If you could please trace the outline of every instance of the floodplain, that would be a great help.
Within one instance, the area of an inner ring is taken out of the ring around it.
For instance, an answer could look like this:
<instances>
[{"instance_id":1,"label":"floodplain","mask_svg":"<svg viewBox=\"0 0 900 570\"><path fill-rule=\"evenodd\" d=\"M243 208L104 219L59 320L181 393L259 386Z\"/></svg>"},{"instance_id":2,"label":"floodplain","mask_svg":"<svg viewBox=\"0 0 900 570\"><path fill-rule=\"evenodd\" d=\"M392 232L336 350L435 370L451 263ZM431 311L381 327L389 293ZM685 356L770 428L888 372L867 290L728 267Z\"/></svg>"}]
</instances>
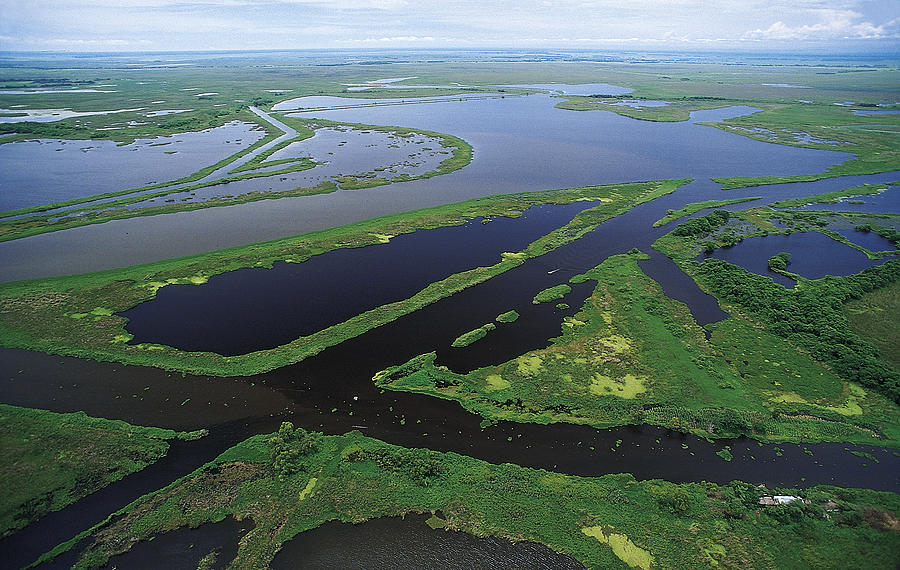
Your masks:
<instances>
[{"instance_id":1,"label":"floodplain","mask_svg":"<svg viewBox=\"0 0 900 570\"><path fill-rule=\"evenodd\" d=\"M509 62L490 53L460 52L439 63L416 58L361 66L332 53L285 52L198 59L204 65L122 71L99 55L74 68L9 55L0 77L1 132L0 161L60 148L88 148L69 159L102 183L54 191L47 171L18 171L0 227L0 364L7 379L0 391L6 469L54 467L53 483L20 485L4 510L3 562L10 567L101 567L162 557L167 548L189 566L249 568L291 565L295 544L399 533L460 531L500 542L454 542L454 560L479 559L489 543L528 564L578 567L829 567L854 565L863 555L872 567L894 568L900 560L900 420L896 338L897 241L898 121L896 110L897 62L779 60L768 66L736 55L729 61L584 62L582 57ZM126 433L135 449L127 465L88 465L74 427L105 431L95 447L108 448ZM208 154L167 171L168 139L198 141L231 127L242 134L198 147ZM121 175L90 164L93 151L111 144L112 155L136 147L156 157ZM76 116L28 122L39 109L70 109ZM371 555L361 548L341 550L344 561ZM787 504L764 506L774 494L793 497ZM347 528L334 521L383 525Z\"/></svg>"}]
</instances>

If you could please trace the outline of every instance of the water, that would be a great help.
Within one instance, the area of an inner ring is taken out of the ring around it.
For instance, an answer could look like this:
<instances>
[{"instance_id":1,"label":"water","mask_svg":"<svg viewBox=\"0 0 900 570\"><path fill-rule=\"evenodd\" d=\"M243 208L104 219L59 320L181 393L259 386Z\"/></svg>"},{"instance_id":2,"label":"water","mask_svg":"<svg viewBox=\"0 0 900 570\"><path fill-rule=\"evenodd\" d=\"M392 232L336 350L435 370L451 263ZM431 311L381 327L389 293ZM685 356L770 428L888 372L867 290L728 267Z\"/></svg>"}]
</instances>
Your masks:
<instances>
[{"instance_id":1,"label":"water","mask_svg":"<svg viewBox=\"0 0 900 570\"><path fill-rule=\"evenodd\" d=\"M852 242L873 252L890 251L895 249L893 242L873 232L868 232L852 230L838 230L837 232Z\"/></svg>"},{"instance_id":2,"label":"water","mask_svg":"<svg viewBox=\"0 0 900 570\"><path fill-rule=\"evenodd\" d=\"M132 570L157 570L162 567L181 568L196 568L200 560L212 552L216 553L216 562L206 568L224 570L237 554L239 540L254 527L251 521L239 521L229 517L217 523L207 523L196 528L182 527L155 537L152 542L144 541L135 544L125 553L111 557L106 569L126 568Z\"/></svg>"},{"instance_id":3,"label":"water","mask_svg":"<svg viewBox=\"0 0 900 570\"><path fill-rule=\"evenodd\" d=\"M3 173L0 183L0 210L4 211L132 188L179 178L195 172L205 165L214 163L258 141L265 134L252 124L234 122L205 131L139 140L127 145L121 145L113 141L90 140L86 141L42 139L0 144L0 169Z\"/></svg>"},{"instance_id":4,"label":"water","mask_svg":"<svg viewBox=\"0 0 900 570\"><path fill-rule=\"evenodd\" d=\"M201 188L129 204L127 209L138 209L171 201L189 200L197 202L227 195L236 196L254 191L277 190L314 187L325 181L332 181L341 176L367 173L390 180L402 175L419 176L436 169L442 161L451 156L452 151L441 146L440 138L424 136L404 137L391 133L353 129L324 128L316 130L314 137L294 143L273 153L265 162L292 158L307 157L319 164L307 170L264 178L257 178ZM289 167L289 163L272 166L264 166L253 171L275 171Z\"/></svg>"},{"instance_id":5,"label":"water","mask_svg":"<svg viewBox=\"0 0 900 570\"><path fill-rule=\"evenodd\" d=\"M585 568L571 557L553 551L545 546L528 542L513 543L507 540L490 537L480 538L461 532L430 529L425 523L426 515L408 515L403 518L397 517L375 519L364 523L354 525L333 521L302 533L284 544L269 566L274 569L306 569L339 568L346 570L411 568L436 570L450 568L487 568L572 569Z\"/></svg>"},{"instance_id":6,"label":"water","mask_svg":"<svg viewBox=\"0 0 900 570\"><path fill-rule=\"evenodd\" d=\"M293 235L382 215L489 195L639 180L738 175L794 174L821 171L850 157L847 153L788 147L761 142L692 122L658 123L634 120L607 112L578 113L553 108L556 100L546 95L390 106L312 112L304 115L351 122L415 127L458 135L475 147L471 165L447 175L360 191L341 191L330 194L254 202L231 207L212 208L163 216L136 218L41 235L0 244L0 278L7 280L117 267ZM746 107L694 112L694 121L709 121L753 111ZM254 186L283 190L295 189L294 181L265 179ZM216 192L235 194L224 184ZM87 253L104 250L104 257Z\"/></svg>"},{"instance_id":7,"label":"water","mask_svg":"<svg viewBox=\"0 0 900 570\"><path fill-rule=\"evenodd\" d=\"M225 355L241 354L266 348L272 348L346 320L370 309L407 298L431 283L458 272L499 262L501 251L520 251L532 241L565 223L591 203L578 202L565 206L539 206L525 212L520 219L497 218L487 224L476 219L464 225L417 232L392 238L389 243L370 247L341 249L315 256L300 264L279 262L271 269L245 269L214 276L204 286L168 286L159 290L156 298L123 313L130 321L126 329L135 336L133 343L150 342L165 344L190 351L206 350Z\"/></svg>"},{"instance_id":8,"label":"water","mask_svg":"<svg viewBox=\"0 0 900 570\"><path fill-rule=\"evenodd\" d=\"M855 115L869 117L875 117L885 115L900 114L900 110L854 110L851 112Z\"/></svg>"},{"instance_id":9,"label":"water","mask_svg":"<svg viewBox=\"0 0 900 570\"><path fill-rule=\"evenodd\" d=\"M894 184L878 194L870 195L864 195L841 198L833 203L814 203L792 209L799 210L824 211L843 211L865 213L887 213L900 214L900 188ZM900 174L895 174L899 179Z\"/></svg>"},{"instance_id":10,"label":"water","mask_svg":"<svg viewBox=\"0 0 900 570\"><path fill-rule=\"evenodd\" d=\"M786 235L775 235L747 238L730 248L721 248L714 251L711 256L740 266L752 272L770 277L775 281L789 287L793 287L793 280L768 270L768 258L783 251L791 253L792 257L786 270L809 279L816 279L829 275L843 276L857 273L868 267L882 264L890 258L871 260L863 253L816 231Z\"/></svg>"},{"instance_id":11,"label":"water","mask_svg":"<svg viewBox=\"0 0 900 570\"><path fill-rule=\"evenodd\" d=\"M430 350L455 371L500 362L542 345L558 332L563 312L548 304L533 307L529 300L537 291L635 246L643 248L671 228L649 227L668 208L708 198L765 195L767 200L811 194L810 190L884 179L886 175L721 193L706 175L794 173L820 170L848 156L838 153L777 147L687 122L673 125L643 124L606 113L569 113L555 109L547 96L388 107L331 112L352 115L359 110L361 122L421 126L460 135L476 144L474 164L449 176L396 185L372 193L340 192L328 196L274 201L190 213L109 223L0 245L4 278L130 263L179 253L295 233L304 228L503 191L562 187L594 182L655 178L657 173L703 173L695 183L607 222L584 239L330 349L301 363L245 379L208 378L10 350L0 350L0 400L14 404L63 411L85 410L88 414L151 425L161 422L176 429L210 428L210 437L173 446L173 461L129 477L32 526L0 544L0 550L26 562L111 511L189 471L251 434L271 432L283 418L331 434L355 429L395 444L462 453L497 463L505 461L579 475L630 472L640 479L663 478L677 482L746 480L774 486L806 486L819 483L897 490L900 459L878 447L836 444L802 445L781 444L782 451L745 439L712 442L648 425L599 430L583 426L501 423L482 430L479 419L453 402L413 394L382 392L371 383L373 373ZM696 295L690 307L701 323L717 320L715 301L692 292L683 274L662 256L655 255L641 267L675 295ZM514 307L524 315L513 326L500 328L467 349L450 349L453 338ZM590 292L590 282L574 288L565 301L575 310ZM729 444L735 459L727 463L714 453ZM845 448L874 454L878 464L850 454ZM457 121L460 128L437 128Z\"/></svg>"}]
</instances>

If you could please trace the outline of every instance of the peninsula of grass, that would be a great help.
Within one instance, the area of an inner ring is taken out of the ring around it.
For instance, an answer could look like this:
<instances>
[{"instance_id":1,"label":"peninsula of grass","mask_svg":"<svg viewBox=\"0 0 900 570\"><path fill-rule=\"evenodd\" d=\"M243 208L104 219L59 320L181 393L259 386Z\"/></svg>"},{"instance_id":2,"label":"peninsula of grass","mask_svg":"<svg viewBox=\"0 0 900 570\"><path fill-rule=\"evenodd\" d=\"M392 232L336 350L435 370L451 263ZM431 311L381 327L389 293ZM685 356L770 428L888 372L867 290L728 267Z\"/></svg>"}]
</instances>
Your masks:
<instances>
[{"instance_id":1,"label":"peninsula of grass","mask_svg":"<svg viewBox=\"0 0 900 570\"><path fill-rule=\"evenodd\" d=\"M840 151L854 154L855 158L834 166L824 172L793 176L725 177L713 179L723 185L723 189L729 189L787 182L804 182L833 177L881 173L900 169L900 150L895 142L900 129L900 117L895 115L862 116L853 114L853 108L826 104L811 104L797 103L776 106L754 115L730 119L709 125L734 133L764 141L815 149Z\"/></svg>"},{"instance_id":2,"label":"peninsula of grass","mask_svg":"<svg viewBox=\"0 0 900 570\"><path fill-rule=\"evenodd\" d=\"M813 196L781 200L769 205L773 208L797 208L812 204L830 204L837 203L842 198L846 198L865 195L874 195L882 192L889 188L893 188L897 184L868 184L864 185L820 194Z\"/></svg>"},{"instance_id":3,"label":"peninsula of grass","mask_svg":"<svg viewBox=\"0 0 900 570\"><path fill-rule=\"evenodd\" d=\"M133 426L124 422L88 417L83 412L63 414L0 404L0 448L3 458L0 468L4 483L4 492L0 497L0 538L8 536L48 513L59 510L125 476L142 469L166 455L169 447L168 440L199 437L201 433L187 434L159 428Z\"/></svg>"},{"instance_id":4,"label":"peninsula of grass","mask_svg":"<svg viewBox=\"0 0 900 570\"><path fill-rule=\"evenodd\" d=\"M648 256L637 253L613 256L576 280L596 280L597 286L577 314L564 320L560 336L552 340L547 348L527 353L505 363L459 374L435 365L435 353L422 355L377 374L373 380L380 388L419 393L455 401L488 420L544 423L567 422L604 428L623 425L654 424L711 438L747 436L766 442L841 441L900 447L900 419L896 404L879 394L877 389L865 389L844 379L803 352L786 345L778 335L763 330L739 314L706 328L712 333L708 340L686 306L665 296L659 286L642 272L636 262Z\"/></svg>"},{"instance_id":5,"label":"peninsula of grass","mask_svg":"<svg viewBox=\"0 0 900 570\"><path fill-rule=\"evenodd\" d=\"M151 264L81 275L0 284L0 344L8 347L27 348L51 353L150 366L185 372L226 376L247 375L268 371L303 359L508 270L585 235L603 221L674 190L688 181L680 180L609 185L488 197L406 213L395 214L298 236ZM428 286L411 298L373 309L341 323L276 348L228 358L214 353L186 352L167 346L126 344L131 338L124 328L125 318L115 315L155 296L158 288L174 284L202 284L212 275L247 267L271 267L275 261L302 262L314 255L342 248L376 245L393 236L415 231L460 224L477 217L519 216L524 209L537 204L565 204L585 200L598 204L579 213L566 225L534 241L521 252L499 254L497 264L465 271Z\"/></svg>"},{"instance_id":6,"label":"peninsula of grass","mask_svg":"<svg viewBox=\"0 0 900 570\"><path fill-rule=\"evenodd\" d=\"M338 437L310 433L286 423L275 434L255 436L230 449L205 466L162 489L138 499L97 526L40 558L45 563L87 537L87 545L74 567L81 570L116 565L115 554L152 548L153 540L176 529L214 523L229 517L254 522L229 565L235 568L269 568L283 546L295 536L333 520L356 524L379 517L430 513L429 526L476 535L537 542L573 557L590 568L679 568L715 566L750 568L795 567L853 567L865 556L867 568L895 568L900 556L896 527L900 496L894 493L824 486L805 489L770 489L738 481L722 485L707 482L676 484L660 480L637 481L631 474L577 477L505 463L498 465L456 454L398 447L352 432ZM808 501L760 508L759 497L776 494L800 496ZM197 561L210 553L204 551L193 553Z\"/></svg>"},{"instance_id":7,"label":"peninsula of grass","mask_svg":"<svg viewBox=\"0 0 900 570\"><path fill-rule=\"evenodd\" d=\"M280 164L286 164L299 159L285 159L267 162L268 158L277 151L281 150L294 143L309 139L314 136L315 131L303 125L298 124L292 126L298 132L297 136L274 145L269 149L255 156L244 164L234 169L230 173L234 173L252 170L269 166L274 166Z\"/></svg>"},{"instance_id":8,"label":"peninsula of grass","mask_svg":"<svg viewBox=\"0 0 900 570\"><path fill-rule=\"evenodd\" d=\"M534 297L532 301L533 304L540 304L558 300L564 298L567 294L571 292L571 287L567 284L561 284L544 289L537 293Z\"/></svg>"},{"instance_id":9,"label":"peninsula of grass","mask_svg":"<svg viewBox=\"0 0 900 570\"><path fill-rule=\"evenodd\" d=\"M653 223L653 227L659 227L681 218L691 215L704 209L715 208L750 201L761 199L761 197L747 197L738 199L722 200L711 200L689 204L677 210L668 210L666 215L662 218Z\"/></svg>"},{"instance_id":10,"label":"peninsula of grass","mask_svg":"<svg viewBox=\"0 0 900 570\"><path fill-rule=\"evenodd\" d=\"M690 119L690 113L694 111L712 109L747 103L749 101L725 99L718 97L706 97L698 96L667 99L665 106L639 107L640 101L647 98L629 94L617 96L568 96L555 107L566 110L583 111L604 110L634 119L658 122L682 122ZM638 102L636 106L622 104L622 100Z\"/></svg>"}]
</instances>

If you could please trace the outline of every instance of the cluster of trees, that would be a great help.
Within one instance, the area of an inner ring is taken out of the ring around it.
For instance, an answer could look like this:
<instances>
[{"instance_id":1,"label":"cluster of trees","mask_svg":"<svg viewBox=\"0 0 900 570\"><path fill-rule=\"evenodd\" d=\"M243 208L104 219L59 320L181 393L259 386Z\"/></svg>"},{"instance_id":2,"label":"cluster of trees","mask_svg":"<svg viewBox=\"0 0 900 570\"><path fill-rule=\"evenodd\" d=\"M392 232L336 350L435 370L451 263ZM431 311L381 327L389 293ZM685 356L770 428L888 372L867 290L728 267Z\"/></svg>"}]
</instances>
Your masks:
<instances>
[{"instance_id":1,"label":"cluster of trees","mask_svg":"<svg viewBox=\"0 0 900 570\"><path fill-rule=\"evenodd\" d=\"M782 271L786 269L791 260L791 254L788 252L781 252L774 255L768 259L768 268L771 270L782 270Z\"/></svg>"},{"instance_id":2,"label":"cluster of trees","mask_svg":"<svg viewBox=\"0 0 900 570\"><path fill-rule=\"evenodd\" d=\"M390 471L408 478L414 483L421 486L431 486L448 468L441 462L437 453L429 450L400 448L395 450L379 449L367 449L357 448L346 456L346 461L355 462L372 461L381 469Z\"/></svg>"},{"instance_id":3,"label":"cluster of trees","mask_svg":"<svg viewBox=\"0 0 900 570\"><path fill-rule=\"evenodd\" d=\"M842 312L843 304L866 293L886 286L900 279L900 261L892 260L880 266L871 267L858 274L842 278L830 276L805 283L803 287L789 290L774 283L770 279L750 273L739 267L718 259L708 259L698 266L697 276L717 298L739 306L767 325L768 330L811 353L817 360L829 364L835 372L844 378L881 392L900 403L900 374L880 361L877 349L854 333Z\"/></svg>"},{"instance_id":4,"label":"cluster of trees","mask_svg":"<svg viewBox=\"0 0 900 570\"><path fill-rule=\"evenodd\" d=\"M318 438L322 433L310 433L302 428L295 428L291 422L283 422L278 431L269 438L268 442L271 454L272 466L280 481L284 481L293 474L304 470L303 458L317 450L318 446Z\"/></svg>"},{"instance_id":5,"label":"cluster of trees","mask_svg":"<svg viewBox=\"0 0 900 570\"><path fill-rule=\"evenodd\" d=\"M725 210L717 209L710 213L700 217L690 219L680 224L672 232L673 235L682 236L696 236L708 234L727 222L730 218L730 213Z\"/></svg>"}]
</instances>

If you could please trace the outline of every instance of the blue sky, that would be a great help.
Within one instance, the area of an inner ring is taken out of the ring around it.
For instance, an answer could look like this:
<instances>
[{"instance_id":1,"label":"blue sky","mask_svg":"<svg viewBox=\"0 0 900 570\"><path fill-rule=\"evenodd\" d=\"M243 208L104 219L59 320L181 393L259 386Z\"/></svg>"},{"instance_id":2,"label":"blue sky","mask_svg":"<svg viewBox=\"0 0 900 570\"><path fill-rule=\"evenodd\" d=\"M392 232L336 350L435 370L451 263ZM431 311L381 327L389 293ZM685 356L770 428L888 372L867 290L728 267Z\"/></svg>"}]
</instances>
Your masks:
<instances>
[{"instance_id":1,"label":"blue sky","mask_svg":"<svg viewBox=\"0 0 900 570\"><path fill-rule=\"evenodd\" d=\"M832 51L898 50L900 46L900 0L374 0L0 0L0 50L148 51L339 48L469 48L710 49L791 50L808 48Z\"/></svg>"}]
</instances>

